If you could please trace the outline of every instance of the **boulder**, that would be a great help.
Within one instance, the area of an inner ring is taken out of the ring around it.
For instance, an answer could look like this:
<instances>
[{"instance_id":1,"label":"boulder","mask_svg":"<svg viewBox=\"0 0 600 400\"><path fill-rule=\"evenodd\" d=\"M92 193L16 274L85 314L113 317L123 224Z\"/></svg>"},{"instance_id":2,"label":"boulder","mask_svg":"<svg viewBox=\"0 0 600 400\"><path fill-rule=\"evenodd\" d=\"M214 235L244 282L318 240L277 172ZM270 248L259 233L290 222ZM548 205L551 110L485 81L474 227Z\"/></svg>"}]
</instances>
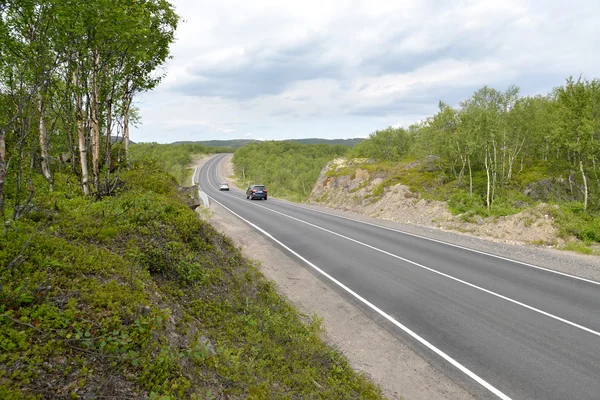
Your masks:
<instances>
[{"instance_id":1,"label":"boulder","mask_svg":"<svg viewBox=\"0 0 600 400\"><path fill-rule=\"evenodd\" d=\"M571 193L569 183L563 178L549 178L529 183L525 188L522 193L531 199L535 201L566 200L573 200L573 194Z\"/></svg>"},{"instance_id":2,"label":"boulder","mask_svg":"<svg viewBox=\"0 0 600 400\"><path fill-rule=\"evenodd\" d=\"M439 170L440 169L438 165L437 165L439 158L438 156L432 155L428 155L423 161L423 168L428 172L434 172Z\"/></svg>"},{"instance_id":3,"label":"boulder","mask_svg":"<svg viewBox=\"0 0 600 400\"><path fill-rule=\"evenodd\" d=\"M179 187L178 191L180 195L188 207L193 210L202 205L203 203L199 196L198 192L199 186L195 185L190 187Z\"/></svg>"}]
</instances>

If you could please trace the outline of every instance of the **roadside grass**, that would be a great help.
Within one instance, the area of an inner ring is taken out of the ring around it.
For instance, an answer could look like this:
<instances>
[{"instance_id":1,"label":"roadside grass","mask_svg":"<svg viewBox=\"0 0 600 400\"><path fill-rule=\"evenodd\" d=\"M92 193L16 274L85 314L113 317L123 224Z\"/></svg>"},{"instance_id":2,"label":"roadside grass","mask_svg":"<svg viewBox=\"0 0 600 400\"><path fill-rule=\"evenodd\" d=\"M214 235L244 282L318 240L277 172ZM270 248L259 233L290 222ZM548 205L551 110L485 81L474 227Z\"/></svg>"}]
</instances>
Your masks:
<instances>
[{"instance_id":1,"label":"roadside grass","mask_svg":"<svg viewBox=\"0 0 600 400\"><path fill-rule=\"evenodd\" d=\"M595 253L593 249L590 245L580 241L576 241L578 242L570 242L564 245L559 247L559 249L563 250L572 251L587 255L598 254L596 251Z\"/></svg>"},{"instance_id":2,"label":"roadside grass","mask_svg":"<svg viewBox=\"0 0 600 400\"><path fill-rule=\"evenodd\" d=\"M0 399L120 397L125 398L213 398L292 398L380 399L382 394L366 377L353 371L344 356L321 340L320 319L303 315L278 294L272 283L265 279L255 264L244 257L228 238L218 233L183 203L174 178L150 165L138 162L132 169L119 174L122 184L117 194L97 200L82 197L77 186L67 184L74 179L64 174L56 174L54 193L38 192L34 199L35 209L9 226L0 243Z\"/></svg>"}]
</instances>

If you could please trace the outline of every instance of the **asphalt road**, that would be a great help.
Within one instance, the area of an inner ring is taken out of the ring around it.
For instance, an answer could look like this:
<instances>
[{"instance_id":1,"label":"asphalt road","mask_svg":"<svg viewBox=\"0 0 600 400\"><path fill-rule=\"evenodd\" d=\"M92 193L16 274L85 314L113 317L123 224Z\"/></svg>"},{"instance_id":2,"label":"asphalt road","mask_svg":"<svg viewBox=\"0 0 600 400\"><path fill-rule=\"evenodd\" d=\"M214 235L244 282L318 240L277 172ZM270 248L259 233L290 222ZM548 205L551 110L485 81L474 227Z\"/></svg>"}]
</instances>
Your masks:
<instances>
[{"instance_id":1,"label":"asphalt road","mask_svg":"<svg viewBox=\"0 0 600 400\"><path fill-rule=\"evenodd\" d=\"M360 307L388 330L402 338L434 365L467 389L477 398L532 399L600 399L600 283L558 273L393 230L314 210L279 200L247 200L244 193L233 189L228 192L218 190L217 166L224 156L218 155L206 163L199 172L197 181L213 202L217 202L274 241L293 257L297 257L315 274Z\"/></svg>"}]
</instances>

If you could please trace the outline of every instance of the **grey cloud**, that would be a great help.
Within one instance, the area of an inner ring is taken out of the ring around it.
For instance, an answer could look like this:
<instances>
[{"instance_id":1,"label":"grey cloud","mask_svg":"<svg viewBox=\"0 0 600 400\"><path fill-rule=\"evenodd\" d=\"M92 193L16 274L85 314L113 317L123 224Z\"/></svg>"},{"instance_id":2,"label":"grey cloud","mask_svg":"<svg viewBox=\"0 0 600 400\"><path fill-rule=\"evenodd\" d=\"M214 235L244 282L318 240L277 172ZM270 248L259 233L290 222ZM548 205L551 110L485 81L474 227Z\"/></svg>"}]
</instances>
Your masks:
<instances>
[{"instance_id":1,"label":"grey cloud","mask_svg":"<svg viewBox=\"0 0 600 400\"><path fill-rule=\"evenodd\" d=\"M439 85L435 86L422 84L424 85L412 85L412 92L399 98L373 105L353 107L348 107L345 112L349 115L375 117L398 117L404 115L430 115L436 112L439 102L442 101L453 106L457 106L459 102L470 96L477 88L464 86L462 87L454 87Z\"/></svg>"},{"instance_id":2,"label":"grey cloud","mask_svg":"<svg viewBox=\"0 0 600 400\"><path fill-rule=\"evenodd\" d=\"M371 49L358 65L347 65L340 59L323 61L331 48L339 48L349 54L357 54L352 41L336 43L335 32L329 37L322 34L315 34L302 41L286 47L265 47L246 54L243 63L213 67L197 66L190 70L193 79L170 89L175 93L199 97L216 97L232 99L239 109L247 111L260 104L263 96L280 94L296 82L314 79L335 79L341 92L357 91L353 78L408 73L441 60L488 61L507 66L505 76L491 73L487 84L501 90L510 84L519 84L523 94L547 93L552 87L562 84L565 77L560 69L542 63L559 59L561 50L573 48L579 66L582 52L575 49L582 46L582 41L572 40L573 44L557 41L556 30L564 31L565 42L574 37L581 12L562 19L553 18L564 12L562 2L553 0L553 7L536 7L534 17L540 17L540 24L533 31L512 24L518 15L508 14L476 28L467 28L458 8L447 14L441 0L429 1L432 18L397 29L393 19L387 21L396 32L381 40L376 49ZM455 105L472 94L478 87L455 81L452 86L424 84L411 85L409 93L399 98L382 99L380 103L366 106L348 106L342 109L347 115L366 116L384 116L404 114L427 114L436 109L439 100ZM421 33L431 35L434 45L409 51L402 46L413 36ZM288 103L286 108L270 110L268 116L289 118L312 115L306 110L289 109ZM299 95L286 100L306 103L310 96ZM525 61L515 61L529 52L532 58ZM598 39L590 36L587 40L596 43ZM590 11L598 9L591 1ZM581 71L570 71L576 75ZM357 28L361 20L358 16ZM556 43L546 42L553 39Z\"/></svg>"},{"instance_id":3,"label":"grey cloud","mask_svg":"<svg viewBox=\"0 0 600 400\"><path fill-rule=\"evenodd\" d=\"M246 100L266 95L273 95L281 93L294 82L322 78L330 78L338 76L340 71L339 65L321 62L319 55L323 50L323 42L321 37L314 37L309 40L284 48L265 49L251 53L244 64L233 67L221 66L217 68L207 69L203 67L197 67L191 71L196 80L176 86L170 90L192 96L232 98L238 100Z\"/></svg>"}]
</instances>

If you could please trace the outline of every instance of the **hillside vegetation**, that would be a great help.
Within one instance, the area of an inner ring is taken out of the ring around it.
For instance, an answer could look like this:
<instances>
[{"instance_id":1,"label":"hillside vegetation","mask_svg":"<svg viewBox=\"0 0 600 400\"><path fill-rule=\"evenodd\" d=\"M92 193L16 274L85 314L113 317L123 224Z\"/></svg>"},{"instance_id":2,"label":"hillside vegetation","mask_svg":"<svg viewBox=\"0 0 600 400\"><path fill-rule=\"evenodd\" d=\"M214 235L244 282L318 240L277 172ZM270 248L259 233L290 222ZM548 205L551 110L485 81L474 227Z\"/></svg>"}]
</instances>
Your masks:
<instances>
[{"instance_id":1,"label":"hillside vegetation","mask_svg":"<svg viewBox=\"0 0 600 400\"><path fill-rule=\"evenodd\" d=\"M253 263L243 257L229 239L217 233L183 202L190 197L162 167L176 173L188 167L191 155L208 149L191 146L173 148L146 144L129 150L129 123L137 114L131 103L136 94L154 88L161 80L160 67L168 57L179 19L171 4L165 0L109 1L4 1L0 7L0 311L0 399L34 399L117 398L122 399L217 398L380 398L379 391L362 376L354 373L339 353L319 339L319 319L304 316L277 294L272 284L264 279Z\"/></svg>"},{"instance_id":2,"label":"hillside vegetation","mask_svg":"<svg viewBox=\"0 0 600 400\"><path fill-rule=\"evenodd\" d=\"M205 146L198 144L180 144L174 145L151 143L140 143L131 146L130 151L130 158L132 162L141 161L154 163L164 171L175 177L179 184L183 185L189 182L193 171L190 167L193 162L193 157L202 154L232 152L232 149L220 147L218 148Z\"/></svg>"},{"instance_id":3,"label":"hillside vegetation","mask_svg":"<svg viewBox=\"0 0 600 400\"><path fill-rule=\"evenodd\" d=\"M253 143L236 150L233 157L233 161L240 184L245 185L256 183L266 184L270 195L298 201L303 201L307 199L322 169L330 160L346 153L349 148L341 145L328 145L324 144L308 145L285 141L278 142Z\"/></svg>"},{"instance_id":4,"label":"hillside vegetation","mask_svg":"<svg viewBox=\"0 0 600 400\"><path fill-rule=\"evenodd\" d=\"M228 238L216 232L185 205L172 177L150 166L139 165L119 175L120 183L113 196L92 200L78 193L78 188L69 183L73 177L58 173L54 192L39 191L32 200L36 207L14 223L2 238L0 250L0 399L45 398L88 398L100 395L124 398L158 398L164 394L174 398L243 398L249 395L259 398L379 398L378 390L364 378L355 374L341 355L321 341L319 319L305 319L276 292L271 282L266 281L253 264L243 257Z\"/></svg>"},{"instance_id":5,"label":"hillside vegetation","mask_svg":"<svg viewBox=\"0 0 600 400\"><path fill-rule=\"evenodd\" d=\"M387 187L401 183L425 198L447 201L451 211L466 220L474 220L476 216L500 216L514 214L541 202L556 204L557 208L548 208L563 237L575 236L588 244L600 241L600 184L598 160L600 156L600 80L569 80L564 85L556 88L547 96L519 97L517 87L510 87L504 92L486 87L479 89L456 109L440 101L439 113L407 129L391 127L371 134L369 138L353 148L347 156L351 159L357 157L371 160L359 167L384 178L371 195L375 202ZM328 171L334 175L353 174L359 166L355 164L346 168ZM579 248L585 253L592 250Z\"/></svg>"}]
</instances>

